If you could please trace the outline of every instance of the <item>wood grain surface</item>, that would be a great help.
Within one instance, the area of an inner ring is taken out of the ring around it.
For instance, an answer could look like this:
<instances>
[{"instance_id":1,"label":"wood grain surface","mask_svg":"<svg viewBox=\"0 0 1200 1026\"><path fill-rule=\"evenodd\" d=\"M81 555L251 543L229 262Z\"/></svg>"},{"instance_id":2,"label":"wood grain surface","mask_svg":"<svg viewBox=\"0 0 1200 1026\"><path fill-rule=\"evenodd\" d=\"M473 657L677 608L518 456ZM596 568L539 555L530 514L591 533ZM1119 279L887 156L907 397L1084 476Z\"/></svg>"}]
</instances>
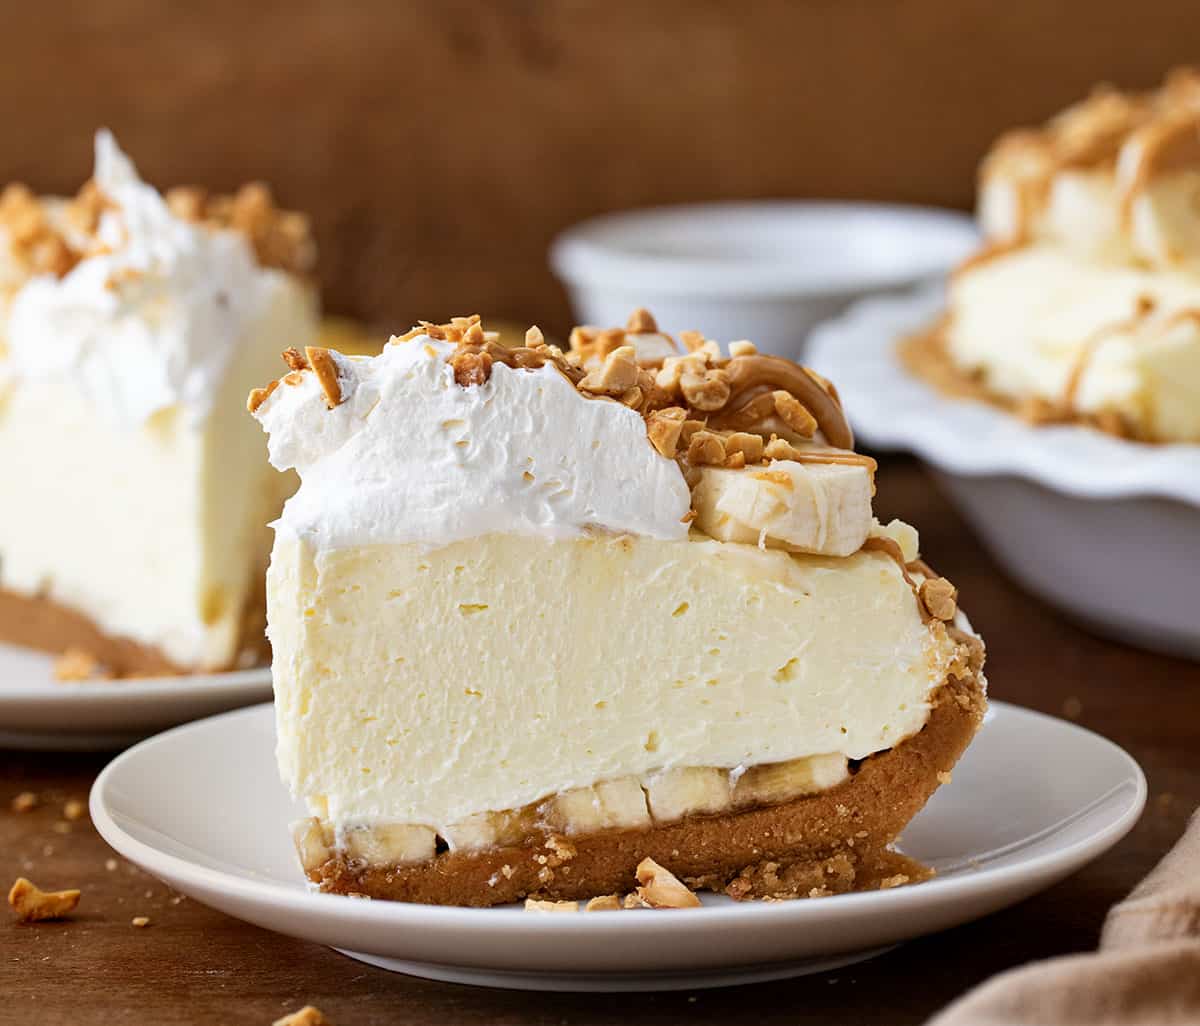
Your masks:
<instances>
[{"instance_id":1,"label":"wood grain surface","mask_svg":"<svg viewBox=\"0 0 1200 1026\"><path fill-rule=\"evenodd\" d=\"M1148 654L1089 636L1005 580L915 462L901 458L883 462L876 507L882 518L898 515L921 526L923 551L959 585L963 604L988 642L992 696L1058 715L1068 714L1122 745L1138 759L1149 777L1151 800L1138 826L1115 849L1052 890L981 921L904 945L872 961L825 974L770 984L721 990L605 997L509 992L426 982L367 967L321 947L268 933L174 896L159 883L114 856L86 821L65 824L61 807L69 798L83 798L104 759L97 756L0 753L0 884L23 873L45 888L81 887L84 897L72 922L20 925L0 915L0 1023L84 1026L171 1026L175 1024L270 1024L277 1016L311 1001L337 1026L508 1024L824 1023L917 1024L975 983L1023 961L1094 947L1104 912L1142 877L1175 840L1200 799L1200 752L1196 724L1200 698L1200 665ZM42 797L41 808L21 815L9 810L10 798L27 789ZM129 925L138 914L151 917L146 929Z\"/></svg>"},{"instance_id":2,"label":"wood grain surface","mask_svg":"<svg viewBox=\"0 0 1200 1026\"><path fill-rule=\"evenodd\" d=\"M347 0L207 0L203 4L162 0L1 0L0 182L20 178L44 190L73 191L89 173L91 134L99 124L112 127L150 181L228 187L250 178L266 178L285 202L314 214L329 307L393 326L473 311L538 323L560 333L569 325L565 298L545 265L546 244L566 225L598 212L664 202L772 196L860 197L969 206L976 163L991 139L1006 127L1043 119L1102 79L1146 87L1174 64L1199 59L1200 5L1191 0L1012 0L653 0Z\"/></svg>"}]
</instances>

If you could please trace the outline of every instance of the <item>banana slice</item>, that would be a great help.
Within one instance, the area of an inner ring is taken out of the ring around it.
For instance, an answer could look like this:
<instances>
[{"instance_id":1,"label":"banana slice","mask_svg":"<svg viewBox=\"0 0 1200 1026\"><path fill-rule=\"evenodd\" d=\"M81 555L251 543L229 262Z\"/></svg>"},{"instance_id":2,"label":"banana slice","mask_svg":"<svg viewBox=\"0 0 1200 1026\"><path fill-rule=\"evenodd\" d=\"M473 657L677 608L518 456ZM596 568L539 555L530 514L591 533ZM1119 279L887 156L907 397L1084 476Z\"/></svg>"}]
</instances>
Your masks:
<instances>
[{"instance_id":1,"label":"banana slice","mask_svg":"<svg viewBox=\"0 0 1200 1026\"><path fill-rule=\"evenodd\" d=\"M736 806L771 804L786 801L799 796L821 792L839 784L848 776L847 757L837 753L807 757L784 762L754 766L745 771L737 780L734 788L733 801Z\"/></svg>"},{"instance_id":2,"label":"banana slice","mask_svg":"<svg viewBox=\"0 0 1200 1026\"><path fill-rule=\"evenodd\" d=\"M517 844L536 830L537 814L531 806L516 810L478 813L459 822L445 827L440 833L450 850L480 850L498 846Z\"/></svg>"},{"instance_id":3,"label":"banana slice","mask_svg":"<svg viewBox=\"0 0 1200 1026\"><path fill-rule=\"evenodd\" d=\"M547 823L551 828L567 834L583 834L605 829L648 827L651 821L645 794L637 778L630 776L599 783L592 787L574 789L558 795L543 805L543 814Z\"/></svg>"},{"instance_id":4,"label":"banana slice","mask_svg":"<svg viewBox=\"0 0 1200 1026\"><path fill-rule=\"evenodd\" d=\"M687 767L663 771L643 780L652 817L657 823L669 823L695 813L711 814L723 811L731 805L731 792L728 771L713 767Z\"/></svg>"},{"instance_id":5,"label":"banana slice","mask_svg":"<svg viewBox=\"0 0 1200 1026\"><path fill-rule=\"evenodd\" d=\"M349 858L361 859L369 865L383 865L424 862L434 857L436 844L436 832L429 827L405 824L378 824L368 827L351 827L342 831L341 846Z\"/></svg>"},{"instance_id":6,"label":"banana slice","mask_svg":"<svg viewBox=\"0 0 1200 1026\"><path fill-rule=\"evenodd\" d=\"M870 473L865 466L833 464L805 464L787 460L773 462L767 467L732 469L704 466L692 495L697 527L714 539L840 557L852 554L861 547L872 525Z\"/></svg>"}]
</instances>

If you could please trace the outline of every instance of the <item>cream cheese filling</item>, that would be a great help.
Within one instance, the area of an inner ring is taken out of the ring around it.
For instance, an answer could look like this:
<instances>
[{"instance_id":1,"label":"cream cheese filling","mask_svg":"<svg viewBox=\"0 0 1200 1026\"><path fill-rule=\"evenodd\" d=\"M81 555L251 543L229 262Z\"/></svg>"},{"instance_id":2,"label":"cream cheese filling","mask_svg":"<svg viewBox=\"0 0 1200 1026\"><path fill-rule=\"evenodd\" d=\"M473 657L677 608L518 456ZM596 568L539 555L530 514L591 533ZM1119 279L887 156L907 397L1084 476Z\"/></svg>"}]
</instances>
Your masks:
<instances>
[{"instance_id":1,"label":"cream cheese filling","mask_svg":"<svg viewBox=\"0 0 1200 1026\"><path fill-rule=\"evenodd\" d=\"M269 631L274 651L278 758L284 780L320 818L341 831L377 824L419 825L450 839L475 817L628 778L662 789L676 770L705 767L723 772L817 756L860 758L893 746L925 725L930 692L944 680L957 652L942 623L924 623L914 592L894 559L866 549L839 560L700 537L676 541L621 535L550 539L518 534L489 534L432 549L418 543L318 549L280 525L268 578Z\"/></svg>"}]
</instances>

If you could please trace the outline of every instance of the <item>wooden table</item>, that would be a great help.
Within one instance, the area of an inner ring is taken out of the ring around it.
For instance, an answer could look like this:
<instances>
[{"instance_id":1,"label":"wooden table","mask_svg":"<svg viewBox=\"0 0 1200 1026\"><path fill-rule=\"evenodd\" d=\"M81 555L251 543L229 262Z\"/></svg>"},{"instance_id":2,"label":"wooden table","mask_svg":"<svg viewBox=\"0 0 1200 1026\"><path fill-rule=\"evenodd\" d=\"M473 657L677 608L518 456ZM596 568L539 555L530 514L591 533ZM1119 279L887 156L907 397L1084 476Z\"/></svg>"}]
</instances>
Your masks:
<instances>
[{"instance_id":1,"label":"wooden table","mask_svg":"<svg viewBox=\"0 0 1200 1026\"><path fill-rule=\"evenodd\" d=\"M1150 803L1139 825L1115 850L1045 894L973 924L903 945L882 957L831 973L753 987L611 997L510 992L431 983L373 969L324 948L268 933L183 899L112 853L85 820L67 824L60 815L65 799L84 797L104 757L0 752L0 882L25 874L44 887L80 886L85 896L72 922L35 925L0 922L0 1024L264 1024L308 1002L319 1006L336 1026L377 1024L536 1023L800 1022L917 1023L979 981L1020 962L1093 948L1105 910L1143 876L1180 834L1190 811L1200 802L1200 749L1195 718L1200 702L1200 667L1102 641L1077 628L1005 580L917 464L897 459L881 469L876 509L884 520L895 514L922 527L923 550L959 585L965 606L988 642L992 695L1061 716L1065 713L1123 745L1140 761L1150 780ZM27 789L41 796L42 806L23 815L9 811L10 797ZM138 930L129 921L140 914L150 916L151 925Z\"/></svg>"}]
</instances>

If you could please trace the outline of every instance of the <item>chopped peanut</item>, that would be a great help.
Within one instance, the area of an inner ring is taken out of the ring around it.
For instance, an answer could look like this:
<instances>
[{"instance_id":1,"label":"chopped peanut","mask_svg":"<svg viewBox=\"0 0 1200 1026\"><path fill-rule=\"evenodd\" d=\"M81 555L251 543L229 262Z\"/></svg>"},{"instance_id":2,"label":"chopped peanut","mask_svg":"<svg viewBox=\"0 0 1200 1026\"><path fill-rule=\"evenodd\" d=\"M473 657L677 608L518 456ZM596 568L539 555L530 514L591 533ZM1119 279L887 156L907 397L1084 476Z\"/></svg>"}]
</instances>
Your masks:
<instances>
[{"instance_id":1,"label":"chopped peanut","mask_svg":"<svg viewBox=\"0 0 1200 1026\"><path fill-rule=\"evenodd\" d=\"M637 895L652 908L667 909L697 908L702 905L696 895L671 872L650 858L644 858L635 871L639 885Z\"/></svg>"},{"instance_id":2,"label":"chopped peanut","mask_svg":"<svg viewBox=\"0 0 1200 1026\"><path fill-rule=\"evenodd\" d=\"M53 892L44 892L26 878L22 877L16 880L8 895L8 902L16 912L18 920L22 922L31 922L63 918L76 908L82 894L77 888Z\"/></svg>"}]
</instances>

